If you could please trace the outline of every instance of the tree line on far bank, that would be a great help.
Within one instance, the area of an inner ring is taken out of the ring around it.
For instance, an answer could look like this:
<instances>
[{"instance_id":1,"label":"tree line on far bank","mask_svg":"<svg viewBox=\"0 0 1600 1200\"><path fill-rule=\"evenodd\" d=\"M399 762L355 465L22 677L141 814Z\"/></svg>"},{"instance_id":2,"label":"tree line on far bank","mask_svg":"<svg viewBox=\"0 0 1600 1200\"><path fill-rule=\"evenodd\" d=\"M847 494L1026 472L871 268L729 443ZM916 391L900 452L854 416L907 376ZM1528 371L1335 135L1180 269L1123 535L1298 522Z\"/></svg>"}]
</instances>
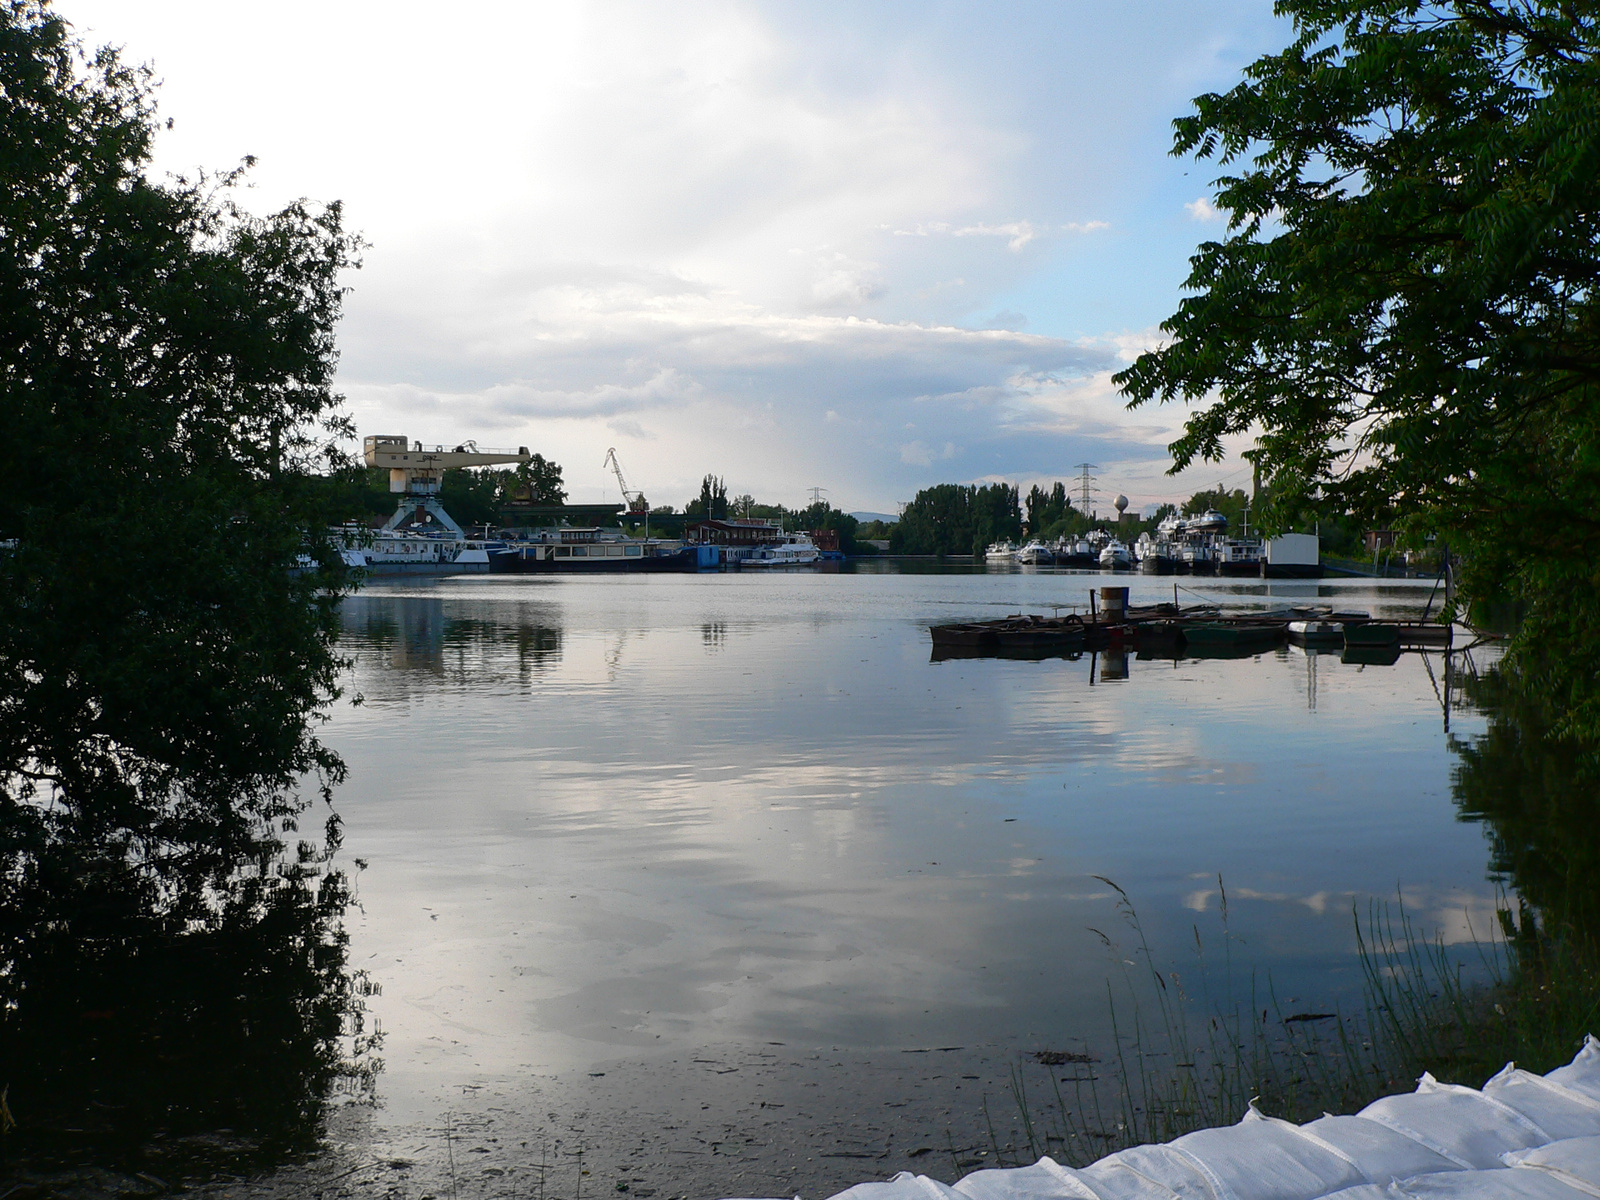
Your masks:
<instances>
[{"instance_id":1,"label":"tree line on far bank","mask_svg":"<svg viewBox=\"0 0 1600 1200\"><path fill-rule=\"evenodd\" d=\"M992 543L1034 538L1045 541L1082 536L1095 527L1113 528L1126 540L1135 539L1171 515L1194 516L1213 509L1227 517L1229 530L1243 530L1249 515L1266 509L1266 488L1251 496L1242 489L1215 488L1196 492L1181 505L1163 504L1146 516L1127 516L1120 521L1086 512L1072 505L1068 485L1058 480L1048 487L1033 485L1025 496L1019 486L1002 483L979 485L942 484L921 490L905 508L899 521L886 530L891 554L956 556L979 555ZM1348 514L1309 512L1288 527L1296 532L1319 531L1325 552L1337 556L1359 556L1362 547L1360 522Z\"/></svg>"}]
</instances>

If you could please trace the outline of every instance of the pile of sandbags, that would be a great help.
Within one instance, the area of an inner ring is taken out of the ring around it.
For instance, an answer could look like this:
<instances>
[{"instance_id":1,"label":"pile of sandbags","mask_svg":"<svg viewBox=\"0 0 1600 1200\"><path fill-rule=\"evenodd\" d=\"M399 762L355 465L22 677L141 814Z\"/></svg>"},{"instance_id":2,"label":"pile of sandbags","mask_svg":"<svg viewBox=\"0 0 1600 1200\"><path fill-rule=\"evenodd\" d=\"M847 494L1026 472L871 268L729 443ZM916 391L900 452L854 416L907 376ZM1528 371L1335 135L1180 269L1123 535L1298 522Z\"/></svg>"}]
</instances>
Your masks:
<instances>
[{"instance_id":1,"label":"pile of sandbags","mask_svg":"<svg viewBox=\"0 0 1600 1200\"><path fill-rule=\"evenodd\" d=\"M1569 1200L1600 1196L1600 1042L1591 1036L1572 1063L1540 1077L1509 1065L1480 1089L1440 1083L1425 1074L1414 1093L1382 1098L1353 1116L1327 1116L1300 1126L1251 1111L1237 1126L1193 1132L1166 1144L1141 1146L1110 1155L1081 1170L1063 1167L1047 1157L1027 1168L978 1170L951 1186L905 1172L887 1182L859 1184L832 1200L1318 1200L1399 1200L1452 1197L1474 1200Z\"/></svg>"}]
</instances>

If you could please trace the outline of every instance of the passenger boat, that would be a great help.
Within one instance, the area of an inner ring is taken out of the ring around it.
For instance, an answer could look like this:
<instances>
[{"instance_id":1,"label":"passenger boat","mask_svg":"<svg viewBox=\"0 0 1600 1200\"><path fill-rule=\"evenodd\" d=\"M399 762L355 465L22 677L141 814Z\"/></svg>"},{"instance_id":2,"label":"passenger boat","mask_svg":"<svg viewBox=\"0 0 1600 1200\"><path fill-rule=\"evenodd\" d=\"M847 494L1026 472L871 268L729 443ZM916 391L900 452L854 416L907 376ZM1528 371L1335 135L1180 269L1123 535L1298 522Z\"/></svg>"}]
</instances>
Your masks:
<instances>
[{"instance_id":1,"label":"passenger boat","mask_svg":"<svg viewBox=\"0 0 1600 1200\"><path fill-rule=\"evenodd\" d=\"M989 562L1015 562L1016 547L1008 539L988 546L985 552L985 560Z\"/></svg>"},{"instance_id":2,"label":"passenger boat","mask_svg":"<svg viewBox=\"0 0 1600 1200\"><path fill-rule=\"evenodd\" d=\"M787 534L782 541L756 547L748 558L742 560L741 567L770 567L811 565L819 559L819 551L809 535L803 533Z\"/></svg>"},{"instance_id":3,"label":"passenger boat","mask_svg":"<svg viewBox=\"0 0 1600 1200\"><path fill-rule=\"evenodd\" d=\"M600 535L600 531L581 529L563 529L559 540L554 536L545 540L491 544L488 550L488 570L498 574L598 574L694 571L700 564L700 547Z\"/></svg>"},{"instance_id":4,"label":"passenger boat","mask_svg":"<svg viewBox=\"0 0 1600 1200\"><path fill-rule=\"evenodd\" d=\"M1322 646L1337 647L1344 645L1345 628L1341 623L1327 620L1293 620L1287 623L1288 637L1300 644L1312 647Z\"/></svg>"},{"instance_id":5,"label":"passenger boat","mask_svg":"<svg viewBox=\"0 0 1600 1200\"><path fill-rule=\"evenodd\" d=\"M371 576L404 575L441 575L488 572L491 568L491 543L444 534L436 535L399 530L383 530L372 535L347 527L336 531L334 537L345 565L363 570Z\"/></svg>"}]
</instances>

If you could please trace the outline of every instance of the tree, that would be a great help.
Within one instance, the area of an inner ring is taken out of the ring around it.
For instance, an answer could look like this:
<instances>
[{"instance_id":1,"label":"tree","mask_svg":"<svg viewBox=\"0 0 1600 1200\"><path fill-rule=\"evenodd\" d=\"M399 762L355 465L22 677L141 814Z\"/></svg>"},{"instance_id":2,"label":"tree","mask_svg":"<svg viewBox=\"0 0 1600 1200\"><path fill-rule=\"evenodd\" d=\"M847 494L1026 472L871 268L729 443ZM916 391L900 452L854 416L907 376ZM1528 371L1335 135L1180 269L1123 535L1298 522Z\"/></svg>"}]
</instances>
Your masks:
<instances>
[{"instance_id":1,"label":"tree","mask_svg":"<svg viewBox=\"0 0 1600 1200\"><path fill-rule=\"evenodd\" d=\"M1600 279L1600 25L1589 8L1546 0L1457 0L1436 4L1381 0L1279 0L1296 27L1292 45L1253 64L1233 91L1199 97L1195 113L1176 122L1175 152L1214 159L1233 172L1217 180L1217 207L1229 217L1226 237L1203 244L1191 260L1190 295L1163 327L1171 340L1116 377L1133 404L1173 400L1202 402L1172 449L1176 468L1220 457L1229 435L1255 435L1252 459L1273 488L1265 517L1281 525L1320 501L1370 520L1438 529L1466 554L1465 590L1482 598L1503 591L1528 608L1516 653L1542 655L1577 724L1600 729L1600 403L1600 316L1594 287Z\"/></svg>"},{"instance_id":2,"label":"tree","mask_svg":"<svg viewBox=\"0 0 1600 1200\"><path fill-rule=\"evenodd\" d=\"M684 515L690 519L726 519L729 514L729 506L726 483L722 478L708 474L703 479L699 497L691 501L685 506Z\"/></svg>"},{"instance_id":3,"label":"tree","mask_svg":"<svg viewBox=\"0 0 1600 1200\"><path fill-rule=\"evenodd\" d=\"M892 529L890 536L892 552L899 554L962 555L977 554L994 541L1021 537L1021 525L1018 488L1002 483L980 487L945 484L919 491Z\"/></svg>"},{"instance_id":4,"label":"tree","mask_svg":"<svg viewBox=\"0 0 1600 1200\"><path fill-rule=\"evenodd\" d=\"M455 520L465 526L499 524L505 509L512 504L557 505L564 503L566 497L561 466L534 453L528 462L520 463L514 468L450 468L443 473L440 490L440 501Z\"/></svg>"},{"instance_id":5,"label":"tree","mask_svg":"<svg viewBox=\"0 0 1600 1200\"><path fill-rule=\"evenodd\" d=\"M1065 483L1057 480L1047 492L1036 484L1031 488L1026 501L1029 531L1035 536L1040 536L1044 530L1062 521L1071 507Z\"/></svg>"},{"instance_id":6,"label":"tree","mask_svg":"<svg viewBox=\"0 0 1600 1200\"><path fill-rule=\"evenodd\" d=\"M148 71L126 67L111 50L87 55L41 0L4 0L0 13L0 393L8 421L0 496L0 948L0 1060L7 1064L10 1109L37 1131L52 1117L82 1129L96 1111L171 1124L188 1112L247 1125L315 1110L335 1060L334 1040L353 1008L339 923L347 893L326 859L338 842L332 818L324 846L296 839L306 777L326 796L345 768L315 734L316 719L338 695L337 600L349 581L324 532L333 512L323 477L350 431L331 392L342 275L358 251L337 207L296 203L264 219L241 212L227 197L237 175L157 183L145 176L156 121ZM116 1018L96 1025L83 1014L107 1010Z\"/></svg>"}]
</instances>

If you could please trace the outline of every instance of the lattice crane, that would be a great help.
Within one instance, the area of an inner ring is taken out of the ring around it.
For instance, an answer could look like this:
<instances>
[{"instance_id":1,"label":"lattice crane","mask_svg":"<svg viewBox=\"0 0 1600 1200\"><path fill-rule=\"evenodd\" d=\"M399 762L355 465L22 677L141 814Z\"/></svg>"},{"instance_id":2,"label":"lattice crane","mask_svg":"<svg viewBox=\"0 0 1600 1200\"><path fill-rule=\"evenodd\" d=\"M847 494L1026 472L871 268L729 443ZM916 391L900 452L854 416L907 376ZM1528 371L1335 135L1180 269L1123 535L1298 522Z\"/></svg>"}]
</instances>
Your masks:
<instances>
[{"instance_id":1,"label":"lattice crane","mask_svg":"<svg viewBox=\"0 0 1600 1200\"><path fill-rule=\"evenodd\" d=\"M631 490L628 486L614 448L609 448L602 464L603 469L610 468L617 478L625 506L630 513L646 513L648 505L644 493Z\"/></svg>"}]
</instances>

